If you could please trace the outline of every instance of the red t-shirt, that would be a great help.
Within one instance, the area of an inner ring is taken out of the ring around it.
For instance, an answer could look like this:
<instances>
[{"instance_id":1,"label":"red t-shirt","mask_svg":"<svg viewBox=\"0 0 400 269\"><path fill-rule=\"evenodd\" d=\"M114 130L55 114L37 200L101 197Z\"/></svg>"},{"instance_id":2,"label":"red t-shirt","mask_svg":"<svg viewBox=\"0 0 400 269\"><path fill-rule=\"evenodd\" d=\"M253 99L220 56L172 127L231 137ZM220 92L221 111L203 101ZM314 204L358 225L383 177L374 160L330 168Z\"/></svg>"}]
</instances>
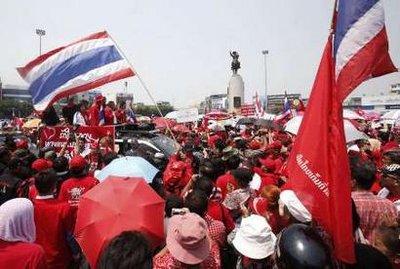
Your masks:
<instances>
[{"instance_id":1,"label":"red t-shirt","mask_svg":"<svg viewBox=\"0 0 400 269\"><path fill-rule=\"evenodd\" d=\"M39 245L34 243L16 242L8 242L0 240L0 268L6 268L15 269L19 268L24 269L47 269L45 258L45 254L43 248Z\"/></svg>"},{"instance_id":2,"label":"red t-shirt","mask_svg":"<svg viewBox=\"0 0 400 269\"><path fill-rule=\"evenodd\" d=\"M88 125L91 126L99 126L100 122L100 111L97 105L93 105L87 110L88 120Z\"/></svg>"},{"instance_id":3,"label":"red t-shirt","mask_svg":"<svg viewBox=\"0 0 400 269\"><path fill-rule=\"evenodd\" d=\"M34 199L34 215L36 227L36 243L41 245L45 252L47 264L49 268L67 268L72 259L72 256L66 242L66 232L73 232L73 228L75 220L74 211L67 202L59 202L57 199L51 198L49 199Z\"/></svg>"},{"instance_id":4,"label":"red t-shirt","mask_svg":"<svg viewBox=\"0 0 400 269\"><path fill-rule=\"evenodd\" d=\"M278 183L278 178L275 174L271 173L265 173L262 169L258 167L254 167L254 172L258 174L260 176L261 180L260 188L257 190L260 191L264 188L262 187L264 187L268 185L277 185Z\"/></svg>"},{"instance_id":5,"label":"red t-shirt","mask_svg":"<svg viewBox=\"0 0 400 269\"><path fill-rule=\"evenodd\" d=\"M226 195L234 190L238 188L236 180L234 178L230 173L231 172L228 172L223 175L217 178L216 182L216 186L221 189L222 199L225 199Z\"/></svg>"},{"instance_id":6,"label":"red t-shirt","mask_svg":"<svg viewBox=\"0 0 400 269\"><path fill-rule=\"evenodd\" d=\"M209 147L211 148L215 148L215 144L217 140L222 139L222 137L216 134L212 135L209 137L207 142Z\"/></svg>"},{"instance_id":7,"label":"red t-shirt","mask_svg":"<svg viewBox=\"0 0 400 269\"><path fill-rule=\"evenodd\" d=\"M114 123L114 113L112 109L108 106L107 105L104 109L105 125L113 125Z\"/></svg>"},{"instance_id":8,"label":"red t-shirt","mask_svg":"<svg viewBox=\"0 0 400 269\"><path fill-rule=\"evenodd\" d=\"M60 192L58 197L59 201L67 201L72 206L78 206L81 196L86 192L98 184L99 182L98 180L91 176L85 176L87 177L77 178L70 178L64 182L61 186Z\"/></svg>"},{"instance_id":9,"label":"red t-shirt","mask_svg":"<svg viewBox=\"0 0 400 269\"><path fill-rule=\"evenodd\" d=\"M115 114L118 124L125 123L126 123L126 115L124 110L122 109L117 109L115 112Z\"/></svg>"},{"instance_id":10,"label":"red t-shirt","mask_svg":"<svg viewBox=\"0 0 400 269\"><path fill-rule=\"evenodd\" d=\"M207 214L210 216L215 220L221 221L224 225L226 229L226 232L229 233L235 228L235 224L231 215L230 214L229 210L223 206L221 202L210 200L209 201L208 205Z\"/></svg>"}]
</instances>

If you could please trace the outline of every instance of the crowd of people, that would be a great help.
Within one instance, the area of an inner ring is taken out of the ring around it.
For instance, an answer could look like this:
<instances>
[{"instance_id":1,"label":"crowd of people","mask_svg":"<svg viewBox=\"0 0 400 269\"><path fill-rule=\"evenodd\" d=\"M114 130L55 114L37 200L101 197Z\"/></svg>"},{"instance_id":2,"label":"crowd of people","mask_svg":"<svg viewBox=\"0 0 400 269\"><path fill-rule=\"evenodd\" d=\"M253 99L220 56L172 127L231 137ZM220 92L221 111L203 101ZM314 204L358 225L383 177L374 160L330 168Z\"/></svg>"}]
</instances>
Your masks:
<instances>
[{"instance_id":1,"label":"crowd of people","mask_svg":"<svg viewBox=\"0 0 400 269\"><path fill-rule=\"evenodd\" d=\"M357 263L347 266L334 258L331 236L323 230L287 183L288 171L287 161L296 138L275 124L265 128L251 124L240 127L201 124L188 126L187 130L174 133L180 148L162 165L145 155L141 155L161 170L149 185L165 200L164 224L165 236L164 243L154 248L143 231L123 231L104 246L97 263L97 268L154 268L158 269L177 268L380 268L400 268L400 230L399 226L400 198L400 132L383 126L372 129L370 122L364 122L359 127L372 138L355 141L349 147L348 153L352 180L352 212L354 241ZM8 137L0 148L0 268L89 268L85 255L74 237L74 226L81 197L100 182L95 178L95 171L100 170L121 155L109 149L104 151L99 144L93 145L92 154L83 155L78 149L71 160L49 148L42 148L36 156L31 152L25 139ZM105 124L125 123L129 117L123 104L116 108L113 103L104 104L105 100L101 96L96 98L92 106L82 103L77 106L72 101L62 110L67 123L78 125L99 126L101 118L100 108L104 108ZM79 149L79 138L75 142Z\"/></svg>"}]
</instances>

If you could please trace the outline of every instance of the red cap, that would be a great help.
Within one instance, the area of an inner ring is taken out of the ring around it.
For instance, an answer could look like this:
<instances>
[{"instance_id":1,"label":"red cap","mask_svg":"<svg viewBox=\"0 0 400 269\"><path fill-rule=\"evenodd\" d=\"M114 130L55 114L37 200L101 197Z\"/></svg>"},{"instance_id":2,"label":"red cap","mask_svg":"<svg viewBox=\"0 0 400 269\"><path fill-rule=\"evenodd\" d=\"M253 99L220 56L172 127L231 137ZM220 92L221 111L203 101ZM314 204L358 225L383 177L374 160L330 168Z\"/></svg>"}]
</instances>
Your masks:
<instances>
[{"instance_id":1,"label":"red cap","mask_svg":"<svg viewBox=\"0 0 400 269\"><path fill-rule=\"evenodd\" d=\"M28 141L24 139L20 139L16 141L16 145L17 149L28 149Z\"/></svg>"},{"instance_id":2,"label":"red cap","mask_svg":"<svg viewBox=\"0 0 400 269\"><path fill-rule=\"evenodd\" d=\"M31 168L37 172L39 172L48 169L52 168L53 163L51 161L41 158L36 160L32 163Z\"/></svg>"},{"instance_id":3,"label":"red cap","mask_svg":"<svg viewBox=\"0 0 400 269\"><path fill-rule=\"evenodd\" d=\"M276 167L276 166L275 162L271 159L269 158L265 158L267 159L259 159L260 163L268 169L274 171Z\"/></svg>"},{"instance_id":4,"label":"red cap","mask_svg":"<svg viewBox=\"0 0 400 269\"><path fill-rule=\"evenodd\" d=\"M72 157L69 163L69 168L72 169L74 168L79 169L83 169L87 164L87 162L85 158L80 155L79 155Z\"/></svg>"}]
</instances>

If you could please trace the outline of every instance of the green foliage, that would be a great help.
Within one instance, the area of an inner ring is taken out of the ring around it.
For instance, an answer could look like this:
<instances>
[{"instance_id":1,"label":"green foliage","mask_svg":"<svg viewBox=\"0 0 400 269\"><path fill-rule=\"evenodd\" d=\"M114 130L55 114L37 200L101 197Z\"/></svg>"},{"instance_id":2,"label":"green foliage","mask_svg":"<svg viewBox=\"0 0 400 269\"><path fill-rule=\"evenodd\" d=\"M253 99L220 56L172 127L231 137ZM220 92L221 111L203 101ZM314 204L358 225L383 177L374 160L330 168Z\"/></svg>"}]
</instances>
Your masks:
<instances>
[{"instance_id":1,"label":"green foliage","mask_svg":"<svg viewBox=\"0 0 400 269\"><path fill-rule=\"evenodd\" d=\"M5 99L1 101L0 102L0 118L11 118L14 112L15 116L21 117L25 117L29 116L32 112L33 111L33 107L31 103L25 101L9 99Z\"/></svg>"},{"instance_id":2,"label":"green foliage","mask_svg":"<svg viewBox=\"0 0 400 269\"><path fill-rule=\"evenodd\" d=\"M140 115L147 116L153 116L151 115L159 116L159 112L157 110L155 105L135 104L133 109L135 113ZM163 103L158 105L163 115L165 115L170 112L173 111L174 111L174 107L172 105Z\"/></svg>"}]
</instances>

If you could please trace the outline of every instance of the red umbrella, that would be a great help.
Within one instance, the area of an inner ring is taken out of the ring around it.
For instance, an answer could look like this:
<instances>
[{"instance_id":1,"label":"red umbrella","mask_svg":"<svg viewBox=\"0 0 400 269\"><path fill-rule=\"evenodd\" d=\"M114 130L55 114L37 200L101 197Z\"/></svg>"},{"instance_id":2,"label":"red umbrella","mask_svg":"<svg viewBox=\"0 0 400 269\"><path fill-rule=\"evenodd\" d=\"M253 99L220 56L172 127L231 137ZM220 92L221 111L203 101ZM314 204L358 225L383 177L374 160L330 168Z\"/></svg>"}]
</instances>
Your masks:
<instances>
[{"instance_id":1,"label":"red umbrella","mask_svg":"<svg viewBox=\"0 0 400 269\"><path fill-rule=\"evenodd\" d=\"M228 113L219 111L214 111L216 112L211 112L206 114L205 117L208 120L218 120L216 121L225 120L232 118L232 115Z\"/></svg>"},{"instance_id":2,"label":"red umbrella","mask_svg":"<svg viewBox=\"0 0 400 269\"><path fill-rule=\"evenodd\" d=\"M172 128L173 131L182 133L186 133L190 132L189 128L184 125L180 124L175 126Z\"/></svg>"},{"instance_id":3,"label":"red umbrella","mask_svg":"<svg viewBox=\"0 0 400 269\"><path fill-rule=\"evenodd\" d=\"M96 264L103 248L113 238L124 231L133 230L140 231L146 235L153 247L158 246L164 239L164 229L163 225L164 213L164 200L141 178L126 178L110 176L103 182L90 190L82 196L77 213L77 219L75 227L75 236L84 253L90 264L91 268L96 268Z\"/></svg>"},{"instance_id":4,"label":"red umbrella","mask_svg":"<svg viewBox=\"0 0 400 269\"><path fill-rule=\"evenodd\" d=\"M170 128L171 128L176 125L176 121L175 120L159 117L153 119L153 123L154 123L156 128L161 129L166 129L168 124Z\"/></svg>"}]
</instances>

